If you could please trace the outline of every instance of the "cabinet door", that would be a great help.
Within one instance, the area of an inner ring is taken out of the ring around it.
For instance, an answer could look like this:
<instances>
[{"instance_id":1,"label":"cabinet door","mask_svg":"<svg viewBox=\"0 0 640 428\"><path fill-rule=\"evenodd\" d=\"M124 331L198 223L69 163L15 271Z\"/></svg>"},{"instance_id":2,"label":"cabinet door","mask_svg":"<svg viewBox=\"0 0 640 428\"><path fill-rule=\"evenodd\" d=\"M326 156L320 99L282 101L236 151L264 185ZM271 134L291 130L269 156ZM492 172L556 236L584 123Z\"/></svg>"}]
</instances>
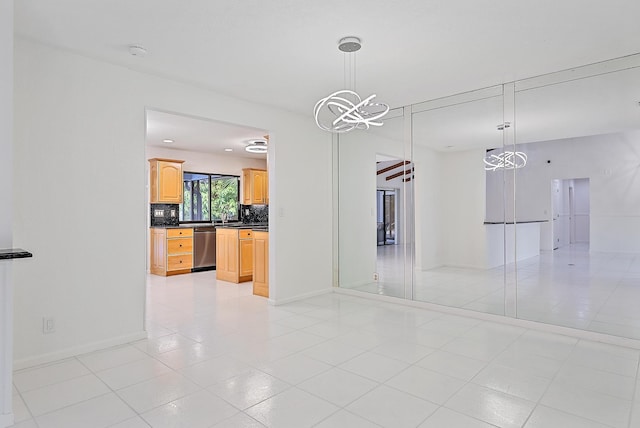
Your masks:
<instances>
[{"instance_id":1,"label":"cabinet door","mask_svg":"<svg viewBox=\"0 0 640 428\"><path fill-rule=\"evenodd\" d=\"M254 242L254 261L253 284L253 294L265 297L269 297L268 277L269 273L268 267L269 263L268 246L268 233L260 232L256 232Z\"/></svg>"},{"instance_id":2,"label":"cabinet door","mask_svg":"<svg viewBox=\"0 0 640 428\"><path fill-rule=\"evenodd\" d=\"M216 270L219 272L225 272L229 270L229 262L228 245L229 235L225 234L218 230L216 236Z\"/></svg>"},{"instance_id":3,"label":"cabinet door","mask_svg":"<svg viewBox=\"0 0 640 428\"><path fill-rule=\"evenodd\" d=\"M183 188L182 165L183 164L171 162L161 161L158 164L159 186L158 190L160 202L173 203L182 203Z\"/></svg>"},{"instance_id":4,"label":"cabinet door","mask_svg":"<svg viewBox=\"0 0 640 428\"><path fill-rule=\"evenodd\" d=\"M241 277L251 276L253 273L253 239L244 239L240 241L240 273L239 273Z\"/></svg>"},{"instance_id":5,"label":"cabinet door","mask_svg":"<svg viewBox=\"0 0 640 428\"><path fill-rule=\"evenodd\" d=\"M150 228L150 271L152 274L163 275L165 274L166 266L166 246L165 229Z\"/></svg>"},{"instance_id":6,"label":"cabinet door","mask_svg":"<svg viewBox=\"0 0 640 428\"><path fill-rule=\"evenodd\" d=\"M252 171L252 199L254 204L264 204L266 195L265 194L265 178L264 171Z\"/></svg>"},{"instance_id":7,"label":"cabinet door","mask_svg":"<svg viewBox=\"0 0 640 428\"><path fill-rule=\"evenodd\" d=\"M219 280L234 282L238 282L238 246L237 231L228 229L218 229L216 236L216 278Z\"/></svg>"},{"instance_id":8,"label":"cabinet door","mask_svg":"<svg viewBox=\"0 0 640 428\"><path fill-rule=\"evenodd\" d=\"M263 173L264 179L264 198L265 204L269 204L269 186L268 175L268 171L264 171Z\"/></svg>"},{"instance_id":9,"label":"cabinet door","mask_svg":"<svg viewBox=\"0 0 640 428\"><path fill-rule=\"evenodd\" d=\"M248 205L253 204L251 199L252 195L251 188L252 188L251 183L252 176L250 170L246 169L243 172L242 184L243 194L243 204Z\"/></svg>"}]
</instances>

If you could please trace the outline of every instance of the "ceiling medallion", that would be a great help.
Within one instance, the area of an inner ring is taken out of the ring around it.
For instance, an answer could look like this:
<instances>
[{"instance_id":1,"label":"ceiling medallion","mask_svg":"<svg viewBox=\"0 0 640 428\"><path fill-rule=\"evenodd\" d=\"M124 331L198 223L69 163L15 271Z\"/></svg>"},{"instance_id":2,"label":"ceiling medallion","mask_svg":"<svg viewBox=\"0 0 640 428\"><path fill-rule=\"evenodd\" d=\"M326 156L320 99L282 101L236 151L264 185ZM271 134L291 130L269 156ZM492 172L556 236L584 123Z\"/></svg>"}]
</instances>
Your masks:
<instances>
[{"instance_id":1,"label":"ceiling medallion","mask_svg":"<svg viewBox=\"0 0 640 428\"><path fill-rule=\"evenodd\" d=\"M381 118L388 113L390 107L386 104L374 102L375 94L371 95L364 99L355 91L356 76L355 69L355 52L361 48L361 40L356 37L345 37L339 41L338 48L345 53L345 85L348 89L339 90L318 101L314 107L314 116L317 126L326 131L337 133L344 133L356 129L368 129L372 126L382 126ZM346 81L349 75L349 82Z\"/></svg>"}]
</instances>

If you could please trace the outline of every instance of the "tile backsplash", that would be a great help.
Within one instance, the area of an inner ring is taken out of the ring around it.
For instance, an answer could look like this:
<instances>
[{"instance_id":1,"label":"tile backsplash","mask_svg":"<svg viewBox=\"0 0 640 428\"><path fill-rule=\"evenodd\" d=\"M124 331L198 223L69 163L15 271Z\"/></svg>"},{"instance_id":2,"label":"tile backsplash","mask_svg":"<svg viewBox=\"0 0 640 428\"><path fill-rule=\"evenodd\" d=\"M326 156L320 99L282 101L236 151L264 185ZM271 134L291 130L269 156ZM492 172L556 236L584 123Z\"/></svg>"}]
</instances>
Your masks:
<instances>
[{"instance_id":1,"label":"tile backsplash","mask_svg":"<svg viewBox=\"0 0 640 428\"><path fill-rule=\"evenodd\" d=\"M151 226L173 226L179 224L179 204L150 204Z\"/></svg>"},{"instance_id":2,"label":"tile backsplash","mask_svg":"<svg viewBox=\"0 0 640 428\"><path fill-rule=\"evenodd\" d=\"M268 205L241 205L241 219L242 223L268 223Z\"/></svg>"}]
</instances>

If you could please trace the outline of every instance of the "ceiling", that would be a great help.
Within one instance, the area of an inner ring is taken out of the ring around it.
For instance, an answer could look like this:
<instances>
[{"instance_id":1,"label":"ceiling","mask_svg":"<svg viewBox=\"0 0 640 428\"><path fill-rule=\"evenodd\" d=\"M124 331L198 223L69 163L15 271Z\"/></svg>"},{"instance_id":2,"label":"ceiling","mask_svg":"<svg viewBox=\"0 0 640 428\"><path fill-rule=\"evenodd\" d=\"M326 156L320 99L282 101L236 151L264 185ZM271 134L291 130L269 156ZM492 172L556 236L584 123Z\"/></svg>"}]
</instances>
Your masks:
<instances>
[{"instance_id":1,"label":"ceiling","mask_svg":"<svg viewBox=\"0 0 640 428\"><path fill-rule=\"evenodd\" d=\"M357 90L365 96L374 93L393 108L636 53L640 50L639 0L611 0L604 2L577 0L542 0L525 2L520 0L405 0L398 2L367 0L305 2L297 0L190 0L184 3L173 0L62 0L55 1L15 0L15 35L144 72L172 78L235 97L299 113L311 118L314 102L343 86L344 62L336 44L342 36L360 36L363 46L357 54ZM495 125L501 121L493 100L485 100L480 114L473 119L474 104L423 114L422 139L440 150L495 144ZM149 144L168 137L195 150L219 150L233 144L238 156L247 139L263 137L265 130L255 130L159 112L149 112ZM560 105L534 95L526 105L539 106L547 113L546 130L549 116L556 118L583 105ZM128 45L143 45L149 53L144 57L129 55ZM529 116L531 125L546 118L532 109ZM527 135L531 141L554 134L551 130L545 135ZM600 110L586 113L597 121ZM569 124L573 121L556 120L554 124Z\"/></svg>"},{"instance_id":2,"label":"ceiling","mask_svg":"<svg viewBox=\"0 0 640 428\"><path fill-rule=\"evenodd\" d=\"M639 0L611 0L604 2L577 0L540 0L527 2L516 0L405 0L401 2L366 0L305 2L297 0L190 0L186 2L171 0L63 0L55 1L15 0L15 31L17 35L137 70L188 82L239 98L311 116L314 102L343 86L343 56L336 48L340 37L354 35L362 38L363 46L357 55L357 90L364 94L377 93L377 99L395 107L635 53L640 49ZM140 44L148 50L146 57L134 57L127 52L130 44Z\"/></svg>"},{"instance_id":3,"label":"ceiling","mask_svg":"<svg viewBox=\"0 0 640 428\"><path fill-rule=\"evenodd\" d=\"M261 139L269 133L264 130L215 121L181 115L153 110L146 110L146 145L178 150L213 153L217 155L261 159L266 159L266 154L247 153L244 148L249 144L250 140ZM173 140L171 143L164 143L165 139ZM224 151L232 148L231 152Z\"/></svg>"}]
</instances>

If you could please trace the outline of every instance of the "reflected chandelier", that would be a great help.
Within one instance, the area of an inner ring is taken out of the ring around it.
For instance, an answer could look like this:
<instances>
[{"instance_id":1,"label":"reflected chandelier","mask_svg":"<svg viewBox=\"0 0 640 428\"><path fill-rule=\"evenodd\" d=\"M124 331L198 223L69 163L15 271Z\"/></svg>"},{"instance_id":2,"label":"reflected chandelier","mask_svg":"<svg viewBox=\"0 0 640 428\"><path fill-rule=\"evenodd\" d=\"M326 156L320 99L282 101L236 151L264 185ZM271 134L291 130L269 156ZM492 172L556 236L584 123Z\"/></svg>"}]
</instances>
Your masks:
<instances>
[{"instance_id":1,"label":"reflected chandelier","mask_svg":"<svg viewBox=\"0 0 640 428\"><path fill-rule=\"evenodd\" d=\"M484 158L485 170L490 171L494 171L498 169L506 169L506 170L523 168L527 162L527 155L522 152L506 151L497 155L494 154L488 155Z\"/></svg>"},{"instance_id":2,"label":"reflected chandelier","mask_svg":"<svg viewBox=\"0 0 640 428\"><path fill-rule=\"evenodd\" d=\"M375 94L368 96L363 100L355 90L355 52L361 48L361 40L356 37L345 37L339 41L338 49L345 53L345 87L347 87L347 75L351 88L336 91L321 99L315 104L314 113L316 124L323 130L336 133L344 133L356 129L368 129L372 126L380 126L384 124L378 120L389 112L389 105L382 103L374 102Z\"/></svg>"}]
</instances>

